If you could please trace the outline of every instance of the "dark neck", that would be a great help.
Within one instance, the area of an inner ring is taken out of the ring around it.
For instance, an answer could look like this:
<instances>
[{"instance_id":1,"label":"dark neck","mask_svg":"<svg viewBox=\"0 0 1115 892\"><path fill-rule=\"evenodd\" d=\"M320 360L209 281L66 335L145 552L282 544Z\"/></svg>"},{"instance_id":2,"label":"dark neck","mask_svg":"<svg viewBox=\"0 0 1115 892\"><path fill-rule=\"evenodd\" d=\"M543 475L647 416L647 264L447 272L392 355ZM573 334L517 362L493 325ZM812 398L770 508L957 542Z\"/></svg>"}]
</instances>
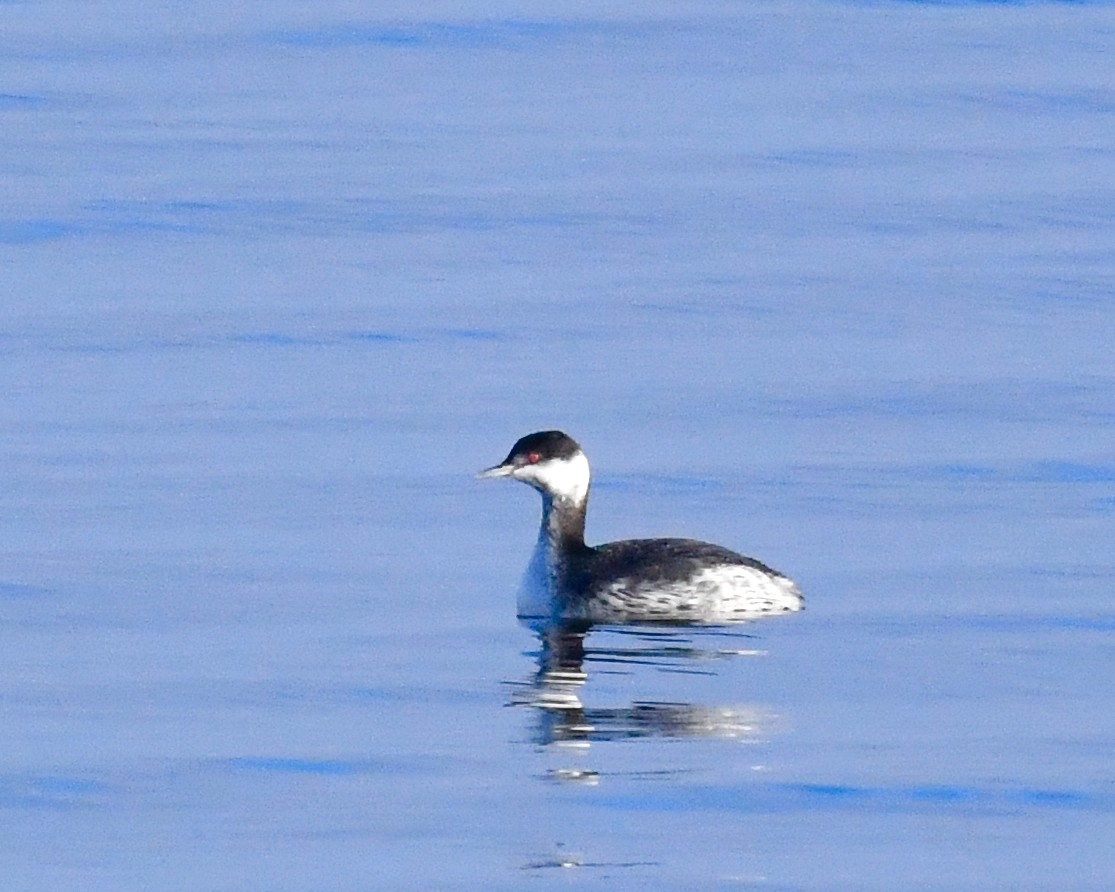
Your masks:
<instances>
[{"instance_id":1,"label":"dark neck","mask_svg":"<svg viewBox=\"0 0 1115 892\"><path fill-rule=\"evenodd\" d=\"M552 547L576 551L585 548L584 534L587 499L579 503L563 498L553 498L547 494L543 494L543 514L541 531Z\"/></svg>"}]
</instances>

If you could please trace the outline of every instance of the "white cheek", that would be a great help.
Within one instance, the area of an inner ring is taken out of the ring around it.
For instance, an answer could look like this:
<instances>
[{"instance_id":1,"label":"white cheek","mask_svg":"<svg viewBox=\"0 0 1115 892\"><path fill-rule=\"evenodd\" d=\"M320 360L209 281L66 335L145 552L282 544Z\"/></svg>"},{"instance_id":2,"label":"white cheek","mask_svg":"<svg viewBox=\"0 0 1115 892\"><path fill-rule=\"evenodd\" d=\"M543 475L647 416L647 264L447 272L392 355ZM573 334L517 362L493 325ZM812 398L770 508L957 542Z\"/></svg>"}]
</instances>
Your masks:
<instances>
[{"instance_id":1,"label":"white cheek","mask_svg":"<svg viewBox=\"0 0 1115 892\"><path fill-rule=\"evenodd\" d=\"M550 461L531 466L525 466L517 471L515 475L521 480L551 493L556 497L567 498L579 503L587 497L590 475L587 459L583 454L578 454L568 459Z\"/></svg>"}]
</instances>

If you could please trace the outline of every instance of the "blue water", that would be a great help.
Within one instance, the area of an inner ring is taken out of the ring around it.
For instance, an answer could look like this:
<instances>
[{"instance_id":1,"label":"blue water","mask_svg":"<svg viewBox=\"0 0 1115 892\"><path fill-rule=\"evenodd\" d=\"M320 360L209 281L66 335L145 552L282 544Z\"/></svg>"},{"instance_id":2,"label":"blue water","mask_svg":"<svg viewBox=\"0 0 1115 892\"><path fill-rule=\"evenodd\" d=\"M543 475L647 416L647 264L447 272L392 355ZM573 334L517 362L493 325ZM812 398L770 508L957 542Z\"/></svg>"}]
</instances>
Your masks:
<instances>
[{"instance_id":1,"label":"blue water","mask_svg":"<svg viewBox=\"0 0 1115 892\"><path fill-rule=\"evenodd\" d=\"M0 874L4 890L196 890L628 888L637 889L1108 889L1115 885L1115 648L1115 308L1115 8L1107 4L833 3L574 6L549 13L517 4L185 5L0 3L0 624ZM719 541L791 573L808 596L804 614L732 629L594 629L562 675L514 615L514 590L536 535L537 497L524 487L473 480L524 432L562 426L584 444L595 470L589 540L680 534Z\"/></svg>"}]
</instances>

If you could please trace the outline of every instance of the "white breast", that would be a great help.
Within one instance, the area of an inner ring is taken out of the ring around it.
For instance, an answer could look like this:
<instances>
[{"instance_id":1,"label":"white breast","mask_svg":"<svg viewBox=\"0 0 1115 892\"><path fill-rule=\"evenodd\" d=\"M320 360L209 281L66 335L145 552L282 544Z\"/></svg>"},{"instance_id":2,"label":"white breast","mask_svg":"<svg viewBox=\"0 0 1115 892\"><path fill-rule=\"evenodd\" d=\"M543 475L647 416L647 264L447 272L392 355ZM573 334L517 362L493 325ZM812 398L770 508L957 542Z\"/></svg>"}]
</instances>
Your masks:
<instances>
[{"instance_id":1,"label":"white breast","mask_svg":"<svg viewBox=\"0 0 1115 892\"><path fill-rule=\"evenodd\" d=\"M517 615L521 617L540 618L550 618L553 614L554 594L556 587L556 571L552 564L550 549L544 535L540 534L539 538L526 571L521 581L517 597Z\"/></svg>"}]
</instances>

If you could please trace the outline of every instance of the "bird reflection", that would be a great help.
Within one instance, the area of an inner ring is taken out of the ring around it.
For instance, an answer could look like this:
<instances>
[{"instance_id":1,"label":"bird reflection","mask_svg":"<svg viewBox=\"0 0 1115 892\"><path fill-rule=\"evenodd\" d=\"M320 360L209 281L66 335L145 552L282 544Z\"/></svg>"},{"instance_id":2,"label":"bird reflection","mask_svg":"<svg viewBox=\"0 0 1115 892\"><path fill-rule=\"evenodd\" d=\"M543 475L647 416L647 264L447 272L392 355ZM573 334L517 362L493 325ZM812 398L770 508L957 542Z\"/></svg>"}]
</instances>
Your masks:
<instances>
[{"instance_id":1,"label":"bird reflection","mask_svg":"<svg viewBox=\"0 0 1115 892\"><path fill-rule=\"evenodd\" d=\"M630 666L647 665L669 672L714 676L709 661L737 656L760 655L761 651L748 648L703 648L694 645L683 631L627 628L609 630L611 636L630 637L633 646L585 647L590 626L565 624L534 629L540 640L537 670L529 680L514 686L511 704L534 707L537 721L533 741L542 746L558 745L587 747L594 742L655 737L682 738L756 739L769 728L772 713L758 706L704 706L681 702L635 701L620 707L586 707L581 700L589 678L586 663L615 669L617 664ZM574 776L559 775L560 780L593 780L596 773L571 771Z\"/></svg>"}]
</instances>

